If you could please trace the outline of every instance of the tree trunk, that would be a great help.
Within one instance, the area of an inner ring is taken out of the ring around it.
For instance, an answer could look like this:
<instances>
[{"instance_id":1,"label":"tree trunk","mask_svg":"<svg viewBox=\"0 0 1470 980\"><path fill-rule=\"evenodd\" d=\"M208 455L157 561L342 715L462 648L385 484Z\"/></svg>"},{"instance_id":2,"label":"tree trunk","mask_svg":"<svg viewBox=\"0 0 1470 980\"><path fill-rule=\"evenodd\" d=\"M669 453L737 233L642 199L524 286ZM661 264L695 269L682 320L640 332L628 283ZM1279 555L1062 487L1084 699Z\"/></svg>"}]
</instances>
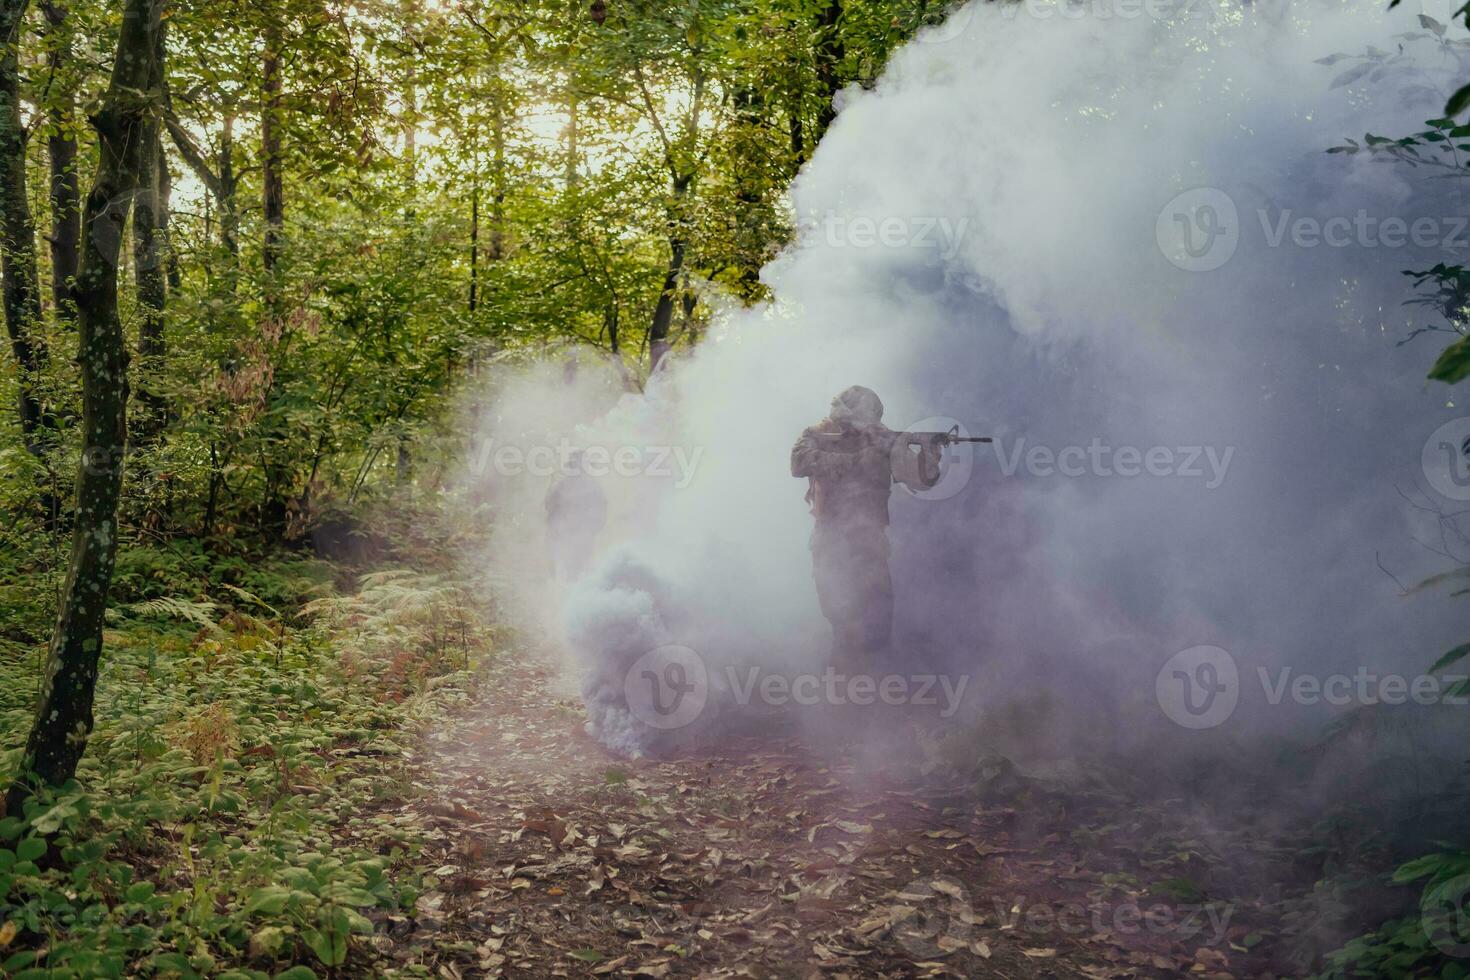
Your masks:
<instances>
[{"instance_id":1,"label":"tree trunk","mask_svg":"<svg viewBox=\"0 0 1470 980\"><path fill-rule=\"evenodd\" d=\"M268 412L273 406L274 359L284 345L285 329L282 319L282 288L275 274L283 245L284 201L282 130L284 125L281 65L281 34L279 25L270 21L265 29L262 63L260 121L262 200L264 227L262 262L265 271L264 302L268 334L265 339L265 359L270 369L264 397ZM265 482L259 521L261 533L287 535L289 528L286 495L290 478L286 467L269 460L263 460ZM274 423L267 422L264 434L268 441L280 433Z\"/></svg>"},{"instance_id":2,"label":"tree trunk","mask_svg":"<svg viewBox=\"0 0 1470 980\"><path fill-rule=\"evenodd\" d=\"M579 141L580 135L579 106L575 92L568 90L568 106L569 120L567 130L567 152L565 164L565 189L570 191L578 185L580 178L580 152Z\"/></svg>"},{"instance_id":3,"label":"tree trunk","mask_svg":"<svg viewBox=\"0 0 1470 980\"><path fill-rule=\"evenodd\" d=\"M674 305L677 300L687 247L684 229L684 203L693 180L691 174L681 174L674 179L672 187L673 204L670 215L670 256L662 289L655 311L649 334L650 372L657 369L661 360L670 348L668 338L673 319Z\"/></svg>"},{"instance_id":4,"label":"tree trunk","mask_svg":"<svg viewBox=\"0 0 1470 980\"><path fill-rule=\"evenodd\" d=\"M798 82L797 88L790 93L786 103L788 139L790 157L787 175L789 179L795 178L807 156L805 133L803 123L803 113L804 93Z\"/></svg>"},{"instance_id":5,"label":"tree trunk","mask_svg":"<svg viewBox=\"0 0 1470 980\"><path fill-rule=\"evenodd\" d=\"M140 315L138 339L138 414L133 427L135 445L145 445L155 440L166 421L166 401L158 389L166 346L164 330L165 324L166 282L163 256L160 181L161 150L156 123L146 123L132 218L132 237L135 283Z\"/></svg>"},{"instance_id":6,"label":"tree trunk","mask_svg":"<svg viewBox=\"0 0 1470 980\"><path fill-rule=\"evenodd\" d=\"M497 262L504 258L506 253L505 214L504 204L506 197L506 146L504 113L501 93L497 92L492 99L493 108L492 121L492 203L490 219L490 239L487 251L487 260Z\"/></svg>"},{"instance_id":7,"label":"tree trunk","mask_svg":"<svg viewBox=\"0 0 1470 980\"><path fill-rule=\"evenodd\" d=\"M0 56L0 273L3 277L4 316L18 370L20 423L28 446L33 452L41 451L37 439L44 412L39 386L41 370L47 359L44 343L35 336L40 326L41 310L34 227L27 194L26 175L27 134L22 123L18 46L28 0L0 0L0 42L5 46Z\"/></svg>"},{"instance_id":8,"label":"tree trunk","mask_svg":"<svg viewBox=\"0 0 1470 980\"><path fill-rule=\"evenodd\" d=\"M470 255L470 278L468 294L468 311L471 315L476 312L478 301L479 220L479 197L480 193L478 167L477 163L472 177L469 243Z\"/></svg>"},{"instance_id":9,"label":"tree trunk","mask_svg":"<svg viewBox=\"0 0 1470 980\"><path fill-rule=\"evenodd\" d=\"M843 10L841 0L830 0L817 16L817 35L815 52L816 76L821 98L814 140L819 140L836 116L834 99L841 87L838 68L846 55L840 27Z\"/></svg>"},{"instance_id":10,"label":"tree trunk","mask_svg":"<svg viewBox=\"0 0 1470 980\"><path fill-rule=\"evenodd\" d=\"M49 109L51 127L48 144L50 178L52 299L59 319L71 323L75 317L74 286L78 268L81 228L80 180L77 170L76 111L74 92L68 86L55 100ZM55 74L73 58L69 28L65 24L68 8L47 2L44 9L50 32L60 37L53 42L48 67Z\"/></svg>"},{"instance_id":11,"label":"tree trunk","mask_svg":"<svg viewBox=\"0 0 1470 980\"><path fill-rule=\"evenodd\" d=\"M233 137L234 115L225 115L222 126L218 162L219 188L216 197L220 207L221 241L232 261L238 263L239 251L239 222L237 198L238 183L233 164Z\"/></svg>"},{"instance_id":12,"label":"tree trunk","mask_svg":"<svg viewBox=\"0 0 1470 980\"><path fill-rule=\"evenodd\" d=\"M282 89L279 28L272 24L266 31L262 64L261 90L262 94L260 127L261 133L262 198L264 225L263 263L267 274L274 271L281 250L284 218L284 191L282 169Z\"/></svg>"},{"instance_id":13,"label":"tree trunk","mask_svg":"<svg viewBox=\"0 0 1470 980\"><path fill-rule=\"evenodd\" d=\"M158 230L158 243L163 255L168 290L178 290L182 283L182 271L177 252L172 246L170 227L173 183L173 177L161 131L158 135L156 163L158 170L157 226Z\"/></svg>"},{"instance_id":14,"label":"tree trunk","mask_svg":"<svg viewBox=\"0 0 1470 980\"><path fill-rule=\"evenodd\" d=\"M155 42L163 0L127 0L108 92L92 122L99 135L99 161L94 184L85 202L83 243L76 293L82 397L83 460L78 477L72 552L37 709L17 777L7 796L7 813L20 816L24 801L41 785L59 785L73 777L93 726L93 706L105 608L114 565L118 533L116 517L121 487L126 431L128 349L118 313L118 266L128 205L136 189L150 106L145 94L158 52Z\"/></svg>"},{"instance_id":15,"label":"tree trunk","mask_svg":"<svg viewBox=\"0 0 1470 980\"><path fill-rule=\"evenodd\" d=\"M742 86L735 91L733 101L734 115L739 124L734 134L731 159L736 195L736 225L733 238L739 269L739 293L747 303L753 302L762 292L759 276L769 238L765 226L765 198L768 185L766 156L761 148L760 133L766 126L764 100L753 86Z\"/></svg>"},{"instance_id":16,"label":"tree trunk","mask_svg":"<svg viewBox=\"0 0 1470 980\"><path fill-rule=\"evenodd\" d=\"M135 444L144 445L155 440L166 421L166 402L159 390L162 365L165 349L165 318L166 288L163 239L166 220L162 214L163 157L160 127L156 115L150 114L144 124L132 218L132 237L135 283L140 315L138 345L139 363L139 416L135 424ZM166 25L162 21L154 35L156 49L146 91L161 91L163 79L161 75Z\"/></svg>"},{"instance_id":17,"label":"tree trunk","mask_svg":"<svg viewBox=\"0 0 1470 980\"><path fill-rule=\"evenodd\" d=\"M165 112L164 124L183 160L206 187L219 207L220 217L221 241L229 257L231 269L231 290L239 256L237 196L238 183L233 166L233 131L234 117L231 111L224 116L217 159L213 169L188 132L170 110Z\"/></svg>"}]
</instances>

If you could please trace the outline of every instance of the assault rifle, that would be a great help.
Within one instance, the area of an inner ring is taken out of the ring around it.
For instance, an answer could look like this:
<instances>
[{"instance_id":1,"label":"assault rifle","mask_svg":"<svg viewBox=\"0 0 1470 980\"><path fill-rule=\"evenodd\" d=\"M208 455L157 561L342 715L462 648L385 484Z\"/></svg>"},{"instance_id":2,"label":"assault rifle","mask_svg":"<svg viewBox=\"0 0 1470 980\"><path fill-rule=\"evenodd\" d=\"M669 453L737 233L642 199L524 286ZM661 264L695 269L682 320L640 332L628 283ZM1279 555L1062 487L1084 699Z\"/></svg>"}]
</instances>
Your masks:
<instances>
[{"instance_id":1,"label":"assault rifle","mask_svg":"<svg viewBox=\"0 0 1470 980\"><path fill-rule=\"evenodd\" d=\"M945 448L960 443L992 443L993 437L960 436L958 423L946 431L933 432L919 431L896 432L891 454L893 479L915 492L930 489L937 485L941 477L940 462Z\"/></svg>"},{"instance_id":2,"label":"assault rifle","mask_svg":"<svg viewBox=\"0 0 1470 980\"><path fill-rule=\"evenodd\" d=\"M946 431L936 432L921 432L903 431L896 433L900 442L907 445L917 445L924 448L941 448L960 443L993 443L993 437L960 436L957 424Z\"/></svg>"}]
</instances>

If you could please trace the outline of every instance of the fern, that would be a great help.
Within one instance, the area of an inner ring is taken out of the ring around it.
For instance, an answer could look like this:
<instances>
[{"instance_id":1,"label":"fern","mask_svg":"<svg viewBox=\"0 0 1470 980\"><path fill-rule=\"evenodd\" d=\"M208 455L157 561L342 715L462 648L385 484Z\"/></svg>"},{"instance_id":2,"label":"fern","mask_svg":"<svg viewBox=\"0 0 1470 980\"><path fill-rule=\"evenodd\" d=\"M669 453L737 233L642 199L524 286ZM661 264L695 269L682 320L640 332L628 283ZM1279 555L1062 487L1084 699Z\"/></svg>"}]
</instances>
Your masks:
<instances>
[{"instance_id":1,"label":"fern","mask_svg":"<svg viewBox=\"0 0 1470 980\"><path fill-rule=\"evenodd\" d=\"M160 597L129 604L123 607L124 614L133 618L151 618L174 619L192 623L213 633L220 633L216 615L218 607L215 603L207 600L194 600L176 597Z\"/></svg>"}]
</instances>

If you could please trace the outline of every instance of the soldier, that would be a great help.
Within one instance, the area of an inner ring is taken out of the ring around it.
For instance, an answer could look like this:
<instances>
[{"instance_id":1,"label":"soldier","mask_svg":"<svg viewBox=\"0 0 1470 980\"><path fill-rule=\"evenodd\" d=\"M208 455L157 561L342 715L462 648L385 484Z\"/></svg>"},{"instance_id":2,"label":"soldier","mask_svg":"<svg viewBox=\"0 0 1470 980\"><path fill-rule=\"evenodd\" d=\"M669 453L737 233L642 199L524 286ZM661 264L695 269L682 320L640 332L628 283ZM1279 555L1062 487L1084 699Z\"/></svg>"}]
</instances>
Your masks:
<instances>
[{"instance_id":1,"label":"soldier","mask_svg":"<svg viewBox=\"0 0 1470 980\"><path fill-rule=\"evenodd\" d=\"M597 538L607 522L607 499L597 481L583 470L583 455L580 450L569 454L565 471L548 490L545 499L547 536L552 560L553 578L567 583L579 577L591 559Z\"/></svg>"},{"instance_id":2,"label":"soldier","mask_svg":"<svg viewBox=\"0 0 1470 980\"><path fill-rule=\"evenodd\" d=\"M833 663L858 671L881 666L892 636L893 592L889 568L888 501L895 474L895 451L900 435L882 424L883 404L875 392L855 385L834 398L829 417L804 431L792 452L792 476L810 481L806 497L816 521L810 543L820 609L833 627ZM919 466L924 475L916 484L930 487L937 478L939 446L920 450L918 458L906 452L897 454L902 467Z\"/></svg>"}]
</instances>

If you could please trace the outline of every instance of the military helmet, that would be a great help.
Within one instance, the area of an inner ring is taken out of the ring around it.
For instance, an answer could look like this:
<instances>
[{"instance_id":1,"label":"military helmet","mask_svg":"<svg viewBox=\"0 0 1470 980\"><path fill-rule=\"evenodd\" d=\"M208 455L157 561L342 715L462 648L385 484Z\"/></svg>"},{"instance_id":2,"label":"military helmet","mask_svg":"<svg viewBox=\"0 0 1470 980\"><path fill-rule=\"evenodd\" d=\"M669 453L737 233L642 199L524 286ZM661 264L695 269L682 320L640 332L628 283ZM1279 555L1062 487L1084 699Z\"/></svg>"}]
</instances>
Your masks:
<instances>
[{"instance_id":1,"label":"military helmet","mask_svg":"<svg viewBox=\"0 0 1470 980\"><path fill-rule=\"evenodd\" d=\"M832 400L831 417L835 420L849 420L866 423L875 423L881 420L884 407L878 395L869 388L855 385L843 391Z\"/></svg>"}]
</instances>

